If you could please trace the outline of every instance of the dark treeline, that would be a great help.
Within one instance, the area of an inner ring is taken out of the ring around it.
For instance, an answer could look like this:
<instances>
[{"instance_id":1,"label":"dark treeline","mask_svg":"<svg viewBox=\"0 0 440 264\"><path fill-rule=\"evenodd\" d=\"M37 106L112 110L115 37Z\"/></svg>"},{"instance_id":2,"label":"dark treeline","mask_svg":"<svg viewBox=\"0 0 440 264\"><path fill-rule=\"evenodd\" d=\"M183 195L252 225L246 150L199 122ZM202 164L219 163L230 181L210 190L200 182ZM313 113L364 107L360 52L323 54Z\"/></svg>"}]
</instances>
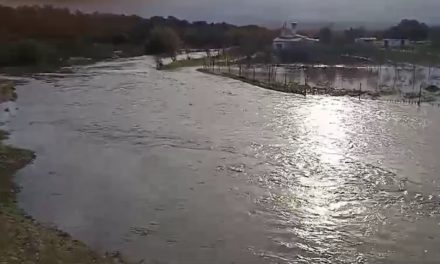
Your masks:
<instances>
[{"instance_id":1,"label":"dark treeline","mask_svg":"<svg viewBox=\"0 0 440 264\"><path fill-rule=\"evenodd\" d=\"M256 26L248 26L240 27L225 23L208 23L204 21L190 22L172 17L154 17L147 19L137 16L95 13L88 14L63 8L55 8L51 6L25 6L13 8L0 5L0 66L37 64L58 62L73 56L81 56L93 58L103 58L112 56L114 50L121 50L125 56L140 55L146 53L152 54L181 48L222 48L232 46L240 46L244 52L249 53L269 47L275 32ZM177 43L165 43L152 39L156 36L164 36L161 31L169 35L169 31L174 36L171 40L167 37L165 41L172 41ZM155 49L150 49L150 44L155 41ZM165 44L167 48L156 47Z\"/></svg>"},{"instance_id":2,"label":"dark treeline","mask_svg":"<svg viewBox=\"0 0 440 264\"><path fill-rule=\"evenodd\" d=\"M435 39L434 33L439 30L435 27L430 27L427 25L416 20L411 20L405 19L396 25L384 30L380 30L370 31L362 27L354 28L350 28L343 31L333 31L330 26L322 28L315 36L320 39L320 42L328 44L334 43L341 44L354 43L356 38L367 37L376 37L378 40L387 38L390 39L407 39L411 41L425 41L430 40L434 41Z\"/></svg>"},{"instance_id":3,"label":"dark treeline","mask_svg":"<svg viewBox=\"0 0 440 264\"><path fill-rule=\"evenodd\" d=\"M412 41L423 41L428 39L430 30L429 26L416 20L412 20L404 19L397 25L392 27L385 31L383 35L385 38L404 39L408 39Z\"/></svg>"}]
</instances>

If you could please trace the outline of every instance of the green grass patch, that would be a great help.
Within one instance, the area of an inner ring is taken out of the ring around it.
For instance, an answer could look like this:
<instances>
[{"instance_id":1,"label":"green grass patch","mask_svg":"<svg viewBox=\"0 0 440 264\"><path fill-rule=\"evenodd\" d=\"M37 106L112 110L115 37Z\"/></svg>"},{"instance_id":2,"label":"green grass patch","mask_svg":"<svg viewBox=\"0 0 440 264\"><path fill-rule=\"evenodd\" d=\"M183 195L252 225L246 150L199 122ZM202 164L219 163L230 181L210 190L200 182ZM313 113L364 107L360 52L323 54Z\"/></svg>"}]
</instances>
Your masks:
<instances>
[{"instance_id":1,"label":"green grass patch","mask_svg":"<svg viewBox=\"0 0 440 264\"><path fill-rule=\"evenodd\" d=\"M4 81L0 80L0 103L3 102L14 100L15 100L17 96L14 85L11 81Z\"/></svg>"},{"instance_id":2,"label":"green grass patch","mask_svg":"<svg viewBox=\"0 0 440 264\"><path fill-rule=\"evenodd\" d=\"M298 94L305 95L307 90L311 87L307 85L303 85L295 83L289 83L288 85L284 85L279 83L268 83L256 80L249 79L245 77L223 72L218 72L212 71L208 69L196 69L200 72L215 75L221 76L237 80L253 85L263 88L276 91L287 93L293 93Z\"/></svg>"},{"instance_id":3,"label":"green grass patch","mask_svg":"<svg viewBox=\"0 0 440 264\"><path fill-rule=\"evenodd\" d=\"M199 59L181 60L177 60L172 62L168 64L163 65L161 69L164 70L173 70L185 67L194 67L201 66L205 63L206 59L207 58L197 58Z\"/></svg>"}]
</instances>

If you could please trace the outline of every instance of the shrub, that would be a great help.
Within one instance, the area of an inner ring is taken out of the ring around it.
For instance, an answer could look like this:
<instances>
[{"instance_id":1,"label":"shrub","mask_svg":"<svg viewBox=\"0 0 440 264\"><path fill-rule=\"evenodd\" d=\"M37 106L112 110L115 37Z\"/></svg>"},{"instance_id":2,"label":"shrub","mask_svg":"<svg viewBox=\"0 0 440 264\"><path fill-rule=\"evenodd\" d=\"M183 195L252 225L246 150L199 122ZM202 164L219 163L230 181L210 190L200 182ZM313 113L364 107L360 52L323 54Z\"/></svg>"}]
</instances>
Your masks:
<instances>
[{"instance_id":1,"label":"shrub","mask_svg":"<svg viewBox=\"0 0 440 264\"><path fill-rule=\"evenodd\" d=\"M146 54L165 54L169 56L175 56L178 50L181 46L181 42L180 38L174 30L170 28L164 27L153 28L150 37L145 46L145 50Z\"/></svg>"},{"instance_id":2,"label":"shrub","mask_svg":"<svg viewBox=\"0 0 440 264\"><path fill-rule=\"evenodd\" d=\"M34 40L23 40L15 43L11 43L3 44L0 48L0 66L32 66L51 63L58 61L58 53L54 47Z\"/></svg>"}]
</instances>

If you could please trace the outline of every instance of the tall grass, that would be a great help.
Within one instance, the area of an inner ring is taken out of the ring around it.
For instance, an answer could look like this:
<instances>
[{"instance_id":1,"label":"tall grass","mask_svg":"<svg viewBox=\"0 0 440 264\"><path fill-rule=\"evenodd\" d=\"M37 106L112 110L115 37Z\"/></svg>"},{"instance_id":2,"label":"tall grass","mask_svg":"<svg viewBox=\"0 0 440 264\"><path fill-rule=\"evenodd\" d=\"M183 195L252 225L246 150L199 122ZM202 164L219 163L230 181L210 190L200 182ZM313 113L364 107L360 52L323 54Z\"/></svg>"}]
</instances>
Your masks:
<instances>
[{"instance_id":1,"label":"tall grass","mask_svg":"<svg viewBox=\"0 0 440 264\"><path fill-rule=\"evenodd\" d=\"M35 66L43 64L52 64L56 62L58 57L58 51L55 47L48 44L33 40L21 40L23 41L1 44L0 47L0 66Z\"/></svg>"}]
</instances>

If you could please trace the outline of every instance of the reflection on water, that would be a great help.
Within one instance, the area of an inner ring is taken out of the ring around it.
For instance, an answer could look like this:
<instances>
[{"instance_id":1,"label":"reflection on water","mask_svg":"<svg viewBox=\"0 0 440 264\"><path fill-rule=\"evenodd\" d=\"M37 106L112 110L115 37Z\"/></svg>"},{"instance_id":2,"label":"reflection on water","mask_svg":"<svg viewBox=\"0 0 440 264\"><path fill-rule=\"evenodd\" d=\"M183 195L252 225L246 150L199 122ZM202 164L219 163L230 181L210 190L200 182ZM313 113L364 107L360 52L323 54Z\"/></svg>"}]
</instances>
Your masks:
<instances>
[{"instance_id":1,"label":"reflection on water","mask_svg":"<svg viewBox=\"0 0 440 264\"><path fill-rule=\"evenodd\" d=\"M438 92L430 92L424 89L431 85L440 87L440 68L432 67L426 67L418 65L401 65L363 66L359 67L338 65L340 66L314 65L310 66L290 65L272 68L271 77L271 81L275 80L280 83L285 83L294 82L302 84L307 83L312 86L324 88L330 87L337 89L357 90L361 89L365 91L380 92L384 95L393 95L399 97L408 98L413 94L418 94L421 86L425 99L431 101L436 101L438 96ZM243 67L241 74L249 78L255 78L261 81L268 81L268 68L260 67L256 67L254 76L254 67L249 68ZM232 67L231 71L238 75L240 69Z\"/></svg>"},{"instance_id":2,"label":"reflection on water","mask_svg":"<svg viewBox=\"0 0 440 264\"><path fill-rule=\"evenodd\" d=\"M265 90L236 81L203 74L190 69L173 72L157 72L152 58L140 57L76 68L71 75L39 75L18 89L19 95L17 116L8 125L13 131L12 142L37 151L37 161L19 173L19 182L23 187L19 204L41 221L55 224L99 250L119 250L131 260L149 263L436 263L440 257L438 246L440 242L440 186L437 174L440 168L438 163L440 120L439 109L390 104L376 101L316 96L304 97Z\"/></svg>"},{"instance_id":3,"label":"reflection on water","mask_svg":"<svg viewBox=\"0 0 440 264\"><path fill-rule=\"evenodd\" d=\"M343 67L313 68L307 69L307 75L312 85L323 86L327 86L351 90L360 88L364 90L373 91L379 91L383 93L398 95L405 97L408 94L419 92L420 86L423 89L430 85L434 85L440 88L440 69L414 65L412 66L383 66L365 67L351 68ZM435 96L433 93L429 95Z\"/></svg>"},{"instance_id":4,"label":"reflection on water","mask_svg":"<svg viewBox=\"0 0 440 264\"><path fill-rule=\"evenodd\" d=\"M296 263L425 263L419 259L422 255L427 264L437 258L426 254L434 249L440 229L438 214L439 214L440 190L434 171L425 171L422 179L413 175L409 168L413 166L428 168L437 165L435 159L424 160L428 149L422 150L426 145L424 141L426 122L438 122L438 117L428 116L433 119L428 121L421 116L412 116L409 109L397 109L369 101L356 103L332 98L321 98L314 102L307 102L289 109L275 125L275 131L283 131L285 138L292 138L290 127L295 123L299 132L291 143L280 147L267 154L266 158L277 157L270 162L279 166L266 181L268 186L285 186L282 192L263 198L263 203L271 209L265 212L273 217L274 240L278 245L271 254L285 260L291 259L291 250L296 250ZM415 236L407 231L415 226L421 233ZM416 222L431 220L425 230ZM407 157L406 152L416 151L418 156L412 153ZM279 109L289 108L284 102ZM278 152L287 153L281 156L275 156ZM438 131L438 127L434 129L430 123L429 128ZM424 131L418 136L415 131ZM412 164L402 164L403 160ZM415 140L417 146L411 145ZM428 232L436 232L431 236ZM410 129L402 128L409 125Z\"/></svg>"}]
</instances>

